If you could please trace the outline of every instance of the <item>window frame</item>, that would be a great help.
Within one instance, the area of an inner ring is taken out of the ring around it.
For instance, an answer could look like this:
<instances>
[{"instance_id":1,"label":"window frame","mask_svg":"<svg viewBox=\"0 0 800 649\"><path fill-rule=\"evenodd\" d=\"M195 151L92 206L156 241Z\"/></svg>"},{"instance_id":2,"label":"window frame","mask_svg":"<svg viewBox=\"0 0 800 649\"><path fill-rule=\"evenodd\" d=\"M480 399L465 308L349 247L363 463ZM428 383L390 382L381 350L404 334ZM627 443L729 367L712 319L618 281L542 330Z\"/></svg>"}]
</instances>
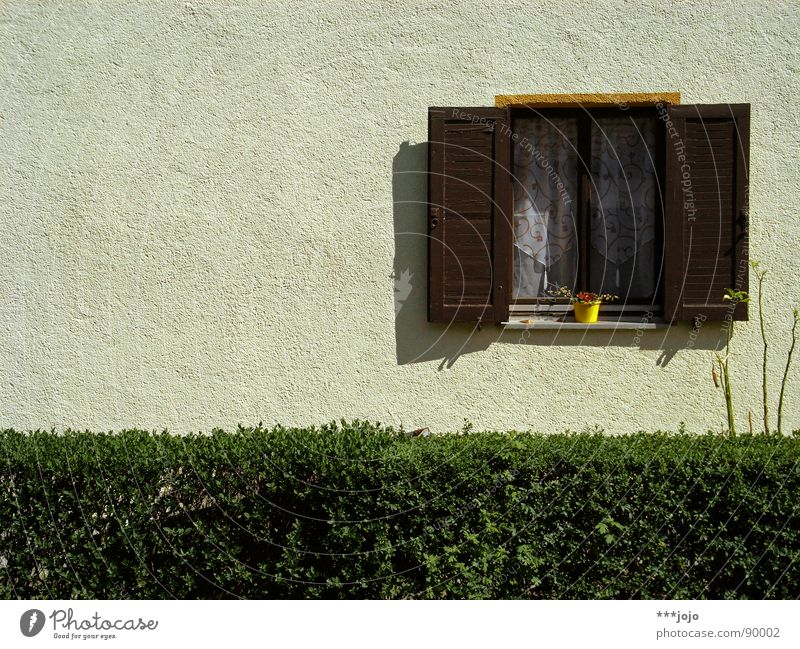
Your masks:
<instances>
[{"instance_id":1,"label":"window frame","mask_svg":"<svg viewBox=\"0 0 800 649\"><path fill-rule=\"evenodd\" d=\"M575 118L577 122L578 138L578 169L576 207L578 258L578 287L589 287L589 250L591 231L590 189L591 185L591 127L598 117L631 116L645 116L655 118L655 166L658 191L656 222L656 237L658 252L653 260L656 279L655 292L650 305L639 297L637 302L606 305L603 310L608 314L628 315L645 313L658 314L663 313L664 285L665 212L664 206L666 182L666 127L655 105L628 106L620 105L535 107L531 106L509 106L509 119L512 132L516 133L516 119L534 116L549 118ZM532 298L514 298L513 289L509 291L509 310L517 314L532 313L544 313L557 314L570 312L571 308L567 298L542 297ZM512 145L510 178L513 193L516 146ZM512 284L516 284L516 277L512 275Z\"/></svg>"}]
</instances>

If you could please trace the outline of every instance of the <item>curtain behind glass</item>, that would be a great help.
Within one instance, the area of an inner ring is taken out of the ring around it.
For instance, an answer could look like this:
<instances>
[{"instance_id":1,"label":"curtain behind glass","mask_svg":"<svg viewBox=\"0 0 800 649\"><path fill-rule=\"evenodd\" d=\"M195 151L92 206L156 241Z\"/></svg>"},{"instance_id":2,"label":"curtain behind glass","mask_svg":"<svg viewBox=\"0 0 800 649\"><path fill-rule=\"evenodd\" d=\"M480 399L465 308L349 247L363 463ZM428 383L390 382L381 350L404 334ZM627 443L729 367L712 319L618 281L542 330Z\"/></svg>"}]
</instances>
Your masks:
<instances>
[{"instance_id":1,"label":"curtain behind glass","mask_svg":"<svg viewBox=\"0 0 800 649\"><path fill-rule=\"evenodd\" d=\"M519 135L514 151L515 194L514 199L514 221L515 235L514 258L514 298L548 297L547 291L563 286L574 287L578 262L578 251L575 220L578 159L577 152L577 121L573 118L553 118L533 117L515 120L515 133Z\"/></svg>"},{"instance_id":2,"label":"curtain behind glass","mask_svg":"<svg viewBox=\"0 0 800 649\"><path fill-rule=\"evenodd\" d=\"M656 225L658 188L655 163L656 119L649 117L599 118L592 126L592 147L591 170L592 174L590 260L591 290L616 294L628 301L649 300L655 295L656 273L660 260L656 258Z\"/></svg>"}]
</instances>

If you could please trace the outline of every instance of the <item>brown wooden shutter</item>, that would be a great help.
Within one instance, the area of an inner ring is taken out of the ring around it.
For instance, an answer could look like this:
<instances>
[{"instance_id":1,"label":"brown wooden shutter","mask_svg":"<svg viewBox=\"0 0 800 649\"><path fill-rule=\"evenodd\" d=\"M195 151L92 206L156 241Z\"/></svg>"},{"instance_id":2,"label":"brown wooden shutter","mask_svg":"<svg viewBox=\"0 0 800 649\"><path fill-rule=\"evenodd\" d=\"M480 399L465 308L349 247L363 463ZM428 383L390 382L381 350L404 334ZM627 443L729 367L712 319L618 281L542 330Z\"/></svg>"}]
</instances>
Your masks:
<instances>
[{"instance_id":1,"label":"brown wooden shutter","mask_svg":"<svg viewBox=\"0 0 800 649\"><path fill-rule=\"evenodd\" d=\"M750 104L672 105L667 111L665 201L665 279L664 290L665 316L668 321L701 319L722 320L732 315L735 320L747 320L747 304L739 304L732 313L730 303L723 300L725 289L748 290L748 204L749 128Z\"/></svg>"},{"instance_id":2,"label":"brown wooden shutter","mask_svg":"<svg viewBox=\"0 0 800 649\"><path fill-rule=\"evenodd\" d=\"M499 322L507 320L511 280L512 206L510 127L507 109L493 108L430 108L429 113L429 239L429 322Z\"/></svg>"}]
</instances>

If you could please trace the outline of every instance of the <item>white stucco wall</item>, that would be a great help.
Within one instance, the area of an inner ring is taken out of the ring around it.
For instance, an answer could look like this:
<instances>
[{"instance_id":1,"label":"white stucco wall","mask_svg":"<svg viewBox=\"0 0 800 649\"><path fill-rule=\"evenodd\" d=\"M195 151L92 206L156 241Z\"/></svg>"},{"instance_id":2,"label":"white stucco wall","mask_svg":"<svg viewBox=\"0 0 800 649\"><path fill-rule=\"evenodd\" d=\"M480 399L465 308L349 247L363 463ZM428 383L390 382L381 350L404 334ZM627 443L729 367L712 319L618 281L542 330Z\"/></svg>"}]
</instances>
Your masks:
<instances>
[{"instance_id":1,"label":"white stucco wall","mask_svg":"<svg viewBox=\"0 0 800 649\"><path fill-rule=\"evenodd\" d=\"M495 93L681 91L683 103L751 102L751 255L770 269L767 309L775 343L771 379L775 394L785 358L790 302L800 302L798 249L798 9L796 3L664 2L434 2L421 9L388 2L32 2L20 0L0 4L0 258L0 426L114 429L133 426L184 431L248 423L306 424L356 417L441 430L458 428L466 416L479 427L555 430L598 424L613 432L662 428L719 429L724 419L722 396L713 386L709 371L717 327L707 327L691 350L686 327L647 333L535 333L526 340L490 326L477 333L425 323L425 214L423 177L428 105L492 105ZM759 418L760 346L757 322L752 320L736 335L733 376L741 428L745 428L748 408ZM787 388L786 427L800 428L800 369ZM396 318L394 273L408 269L413 276Z\"/></svg>"}]
</instances>

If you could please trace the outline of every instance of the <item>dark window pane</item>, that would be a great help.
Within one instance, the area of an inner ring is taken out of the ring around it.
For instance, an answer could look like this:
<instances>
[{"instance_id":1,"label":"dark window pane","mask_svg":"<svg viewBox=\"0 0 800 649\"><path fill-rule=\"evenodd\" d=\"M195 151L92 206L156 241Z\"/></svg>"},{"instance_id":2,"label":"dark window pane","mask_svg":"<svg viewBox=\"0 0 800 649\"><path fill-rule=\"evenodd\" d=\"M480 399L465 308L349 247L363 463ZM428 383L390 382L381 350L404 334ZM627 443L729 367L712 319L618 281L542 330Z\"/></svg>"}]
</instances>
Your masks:
<instances>
[{"instance_id":1,"label":"dark window pane","mask_svg":"<svg viewBox=\"0 0 800 649\"><path fill-rule=\"evenodd\" d=\"M660 264L661 246L658 241L658 202L659 190L656 169L656 117L600 117L592 124L591 143L592 148L591 165L592 178L589 259L590 290L617 294L626 302L649 301L655 296L657 282L657 270Z\"/></svg>"}]
</instances>

